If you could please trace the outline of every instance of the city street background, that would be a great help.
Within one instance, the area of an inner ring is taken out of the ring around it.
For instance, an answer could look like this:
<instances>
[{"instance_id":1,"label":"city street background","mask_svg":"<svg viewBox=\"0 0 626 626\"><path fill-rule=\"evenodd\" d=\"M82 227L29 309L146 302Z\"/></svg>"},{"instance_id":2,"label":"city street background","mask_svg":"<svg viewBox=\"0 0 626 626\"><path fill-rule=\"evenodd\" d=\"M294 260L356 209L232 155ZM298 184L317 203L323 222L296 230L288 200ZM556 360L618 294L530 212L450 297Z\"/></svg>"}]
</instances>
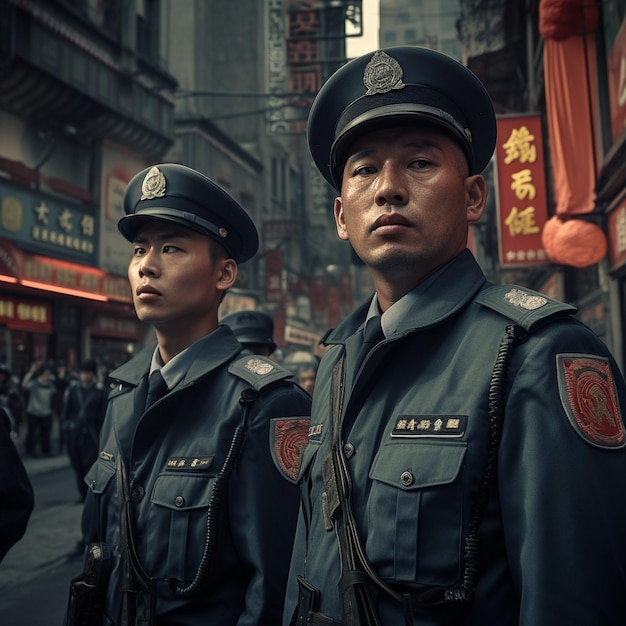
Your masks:
<instances>
[{"instance_id":1,"label":"city street background","mask_svg":"<svg viewBox=\"0 0 626 626\"><path fill-rule=\"evenodd\" d=\"M80 521L82 504L77 503L78 497L74 475L66 455L62 454L53 457L24 459L35 493L35 507L25 535L8 553L0 565L0 625L5 626L62 626L64 617L69 581L82 571L82 557L72 556L80 536Z\"/></svg>"}]
</instances>

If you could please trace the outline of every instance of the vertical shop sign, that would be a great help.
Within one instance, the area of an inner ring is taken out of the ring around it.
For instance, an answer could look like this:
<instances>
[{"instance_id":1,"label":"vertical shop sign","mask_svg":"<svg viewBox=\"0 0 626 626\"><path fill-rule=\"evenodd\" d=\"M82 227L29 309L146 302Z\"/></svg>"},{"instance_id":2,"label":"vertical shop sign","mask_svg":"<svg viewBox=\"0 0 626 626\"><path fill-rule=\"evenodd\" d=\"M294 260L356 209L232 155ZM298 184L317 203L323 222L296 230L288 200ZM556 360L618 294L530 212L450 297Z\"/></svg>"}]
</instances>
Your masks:
<instances>
[{"instance_id":1,"label":"vertical shop sign","mask_svg":"<svg viewBox=\"0 0 626 626\"><path fill-rule=\"evenodd\" d=\"M626 264L626 203L622 203L609 214L608 225L609 250L611 267L611 271L614 271Z\"/></svg>"},{"instance_id":2,"label":"vertical shop sign","mask_svg":"<svg viewBox=\"0 0 626 626\"><path fill-rule=\"evenodd\" d=\"M315 95L319 91L322 82L321 73L321 20L320 11L315 8L316 3L293 0L289 0L287 19L288 28L287 59L289 70L289 91L299 96L292 102L300 111L301 119L291 122L290 132L306 132L306 122L307 112Z\"/></svg>"},{"instance_id":3,"label":"vertical shop sign","mask_svg":"<svg viewBox=\"0 0 626 626\"><path fill-rule=\"evenodd\" d=\"M279 303L283 303L283 282L282 280L283 266L282 250L269 250L265 256L265 296L266 302Z\"/></svg>"},{"instance_id":4,"label":"vertical shop sign","mask_svg":"<svg viewBox=\"0 0 626 626\"><path fill-rule=\"evenodd\" d=\"M498 139L496 148L497 192L496 197L500 263L502 267L526 267L547 264L547 258L541 239L542 230L547 220L547 204L541 119L539 114L498 118Z\"/></svg>"}]
</instances>

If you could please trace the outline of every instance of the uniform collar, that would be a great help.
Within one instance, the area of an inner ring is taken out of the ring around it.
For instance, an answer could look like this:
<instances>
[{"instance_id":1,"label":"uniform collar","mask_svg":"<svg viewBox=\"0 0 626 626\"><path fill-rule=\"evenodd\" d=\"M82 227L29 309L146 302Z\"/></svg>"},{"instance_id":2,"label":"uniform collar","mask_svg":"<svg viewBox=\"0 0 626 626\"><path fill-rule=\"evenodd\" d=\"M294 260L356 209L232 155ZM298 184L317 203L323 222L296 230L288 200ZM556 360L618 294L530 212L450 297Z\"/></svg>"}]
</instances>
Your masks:
<instances>
[{"instance_id":1,"label":"uniform collar","mask_svg":"<svg viewBox=\"0 0 626 626\"><path fill-rule=\"evenodd\" d=\"M465 250L460 254L433 274L404 296L383 314L381 322L385 336L390 338L408 331L433 326L448 318L465 305L480 289L486 282L486 278L469 250ZM370 316L378 314L378 302L375 293L372 298L363 303L334 330L327 337L325 343L329 344L342 343L350 336L359 330Z\"/></svg>"},{"instance_id":2,"label":"uniform collar","mask_svg":"<svg viewBox=\"0 0 626 626\"><path fill-rule=\"evenodd\" d=\"M152 344L142 350L131 360L112 372L110 376L115 380L135 386L139 385L142 379L154 370L162 368L162 375L169 389L186 380L193 380L231 360L244 349L230 329L222 326L195 342L186 349L163 366L156 342Z\"/></svg>"}]
</instances>

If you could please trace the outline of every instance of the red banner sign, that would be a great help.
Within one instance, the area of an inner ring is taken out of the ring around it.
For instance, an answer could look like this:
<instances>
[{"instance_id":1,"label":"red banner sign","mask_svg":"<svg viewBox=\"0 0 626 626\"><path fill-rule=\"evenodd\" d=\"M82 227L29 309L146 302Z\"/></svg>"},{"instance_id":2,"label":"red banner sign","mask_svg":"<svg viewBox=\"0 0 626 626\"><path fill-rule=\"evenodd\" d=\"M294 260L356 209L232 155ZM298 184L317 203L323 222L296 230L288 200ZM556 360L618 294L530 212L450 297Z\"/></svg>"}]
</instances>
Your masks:
<instances>
[{"instance_id":1,"label":"red banner sign","mask_svg":"<svg viewBox=\"0 0 626 626\"><path fill-rule=\"evenodd\" d=\"M547 200L541 120L539 114L498 118L498 139L496 150L498 232L501 267L525 267L547 264L547 257L543 248L541 237L542 230L547 220Z\"/></svg>"}]
</instances>

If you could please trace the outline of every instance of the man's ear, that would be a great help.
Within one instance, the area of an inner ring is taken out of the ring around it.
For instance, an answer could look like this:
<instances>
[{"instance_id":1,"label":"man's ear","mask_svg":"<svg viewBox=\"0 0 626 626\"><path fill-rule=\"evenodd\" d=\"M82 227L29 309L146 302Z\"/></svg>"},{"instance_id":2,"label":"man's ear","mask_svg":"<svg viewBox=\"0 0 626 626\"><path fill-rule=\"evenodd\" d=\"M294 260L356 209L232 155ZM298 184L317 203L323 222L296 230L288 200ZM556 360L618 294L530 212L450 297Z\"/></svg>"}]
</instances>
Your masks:
<instances>
[{"instance_id":1,"label":"man's ear","mask_svg":"<svg viewBox=\"0 0 626 626\"><path fill-rule=\"evenodd\" d=\"M334 201L334 216L337 230L339 238L343 240L349 240L344 217L342 200L341 197L336 197Z\"/></svg>"},{"instance_id":2,"label":"man's ear","mask_svg":"<svg viewBox=\"0 0 626 626\"><path fill-rule=\"evenodd\" d=\"M231 288L235 284L238 273L238 265L233 258L226 258L219 261L218 266L219 271L216 288L225 291Z\"/></svg>"},{"instance_id":3,"label":"man's ear","mask_svg":"<svg viewBox=\"0 0 626 626\"><path fill-rule=\"evenodd\" d=\"M486 181L482 175L478 174L467 178L465 183L466 187L466 213L468 223L477 222L483 214L486 206L486 202L488 194L488 187Z\"/></svg>"}]
</instances>

